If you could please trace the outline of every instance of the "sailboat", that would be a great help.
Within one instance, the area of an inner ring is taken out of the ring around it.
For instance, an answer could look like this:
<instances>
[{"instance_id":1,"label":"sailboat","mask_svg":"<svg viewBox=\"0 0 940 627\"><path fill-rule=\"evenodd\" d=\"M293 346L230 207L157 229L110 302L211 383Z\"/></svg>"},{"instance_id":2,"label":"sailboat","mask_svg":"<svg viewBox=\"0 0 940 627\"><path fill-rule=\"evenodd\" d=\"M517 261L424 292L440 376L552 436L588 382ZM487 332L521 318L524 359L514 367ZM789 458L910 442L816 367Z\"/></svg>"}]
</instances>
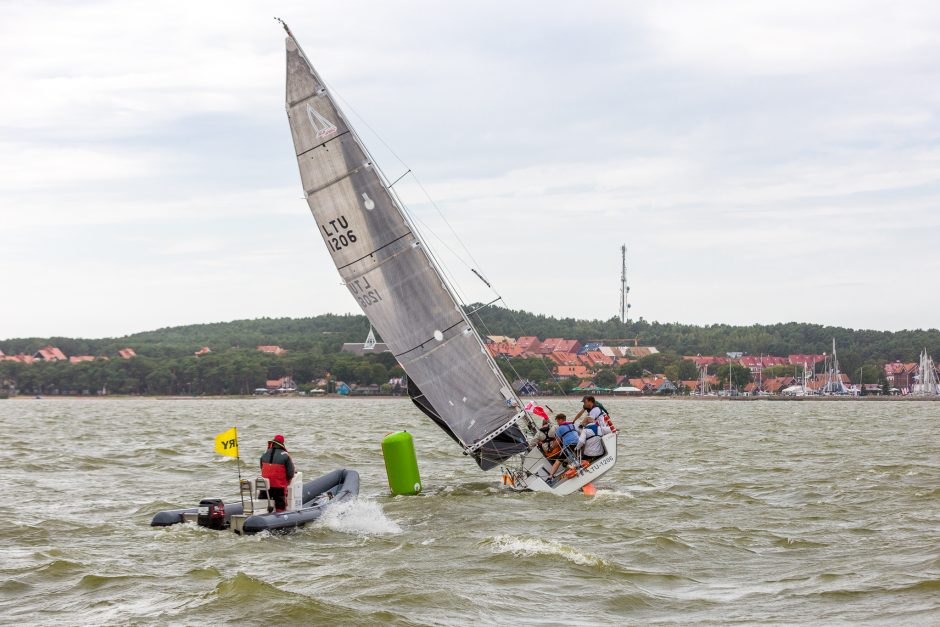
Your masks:
<instances>
[{"instance_id":1,"label":"sailboat","mask_svg":"<svg viewBox=\"0 0 940 627\"><path fill-rule=\"evenodd\" d=\"M616 432L603 436L606 454L586 467L576 466L574 475L550 484L545 478L551 465L538 446L529 446L538 424L522 403L488 351L460 301L394 191L285 23L279 20L286 32L287 69L286 107L305 197L342 281L408 375L408 392L415 405L447 434L483 471L503 467L503 483L517 490L545 491L561 495L573 493L612 469L616 461Z\"/></svg>"},{"instance_id":2,"label":"sailboat","mask_svg":"<svg viewBox=\"0 0 940 627\"><path fill-rule=\"evenodd\" d=\"M826 370L826 380L823 386L819 389L819 393L825 395L847 395L849 392L842 379L842 375L839 369L839 365L837 357L835 341L833 337L832 344L832 351L831 356L827 357L825 366Z\"/></svg>"}]
</instances>

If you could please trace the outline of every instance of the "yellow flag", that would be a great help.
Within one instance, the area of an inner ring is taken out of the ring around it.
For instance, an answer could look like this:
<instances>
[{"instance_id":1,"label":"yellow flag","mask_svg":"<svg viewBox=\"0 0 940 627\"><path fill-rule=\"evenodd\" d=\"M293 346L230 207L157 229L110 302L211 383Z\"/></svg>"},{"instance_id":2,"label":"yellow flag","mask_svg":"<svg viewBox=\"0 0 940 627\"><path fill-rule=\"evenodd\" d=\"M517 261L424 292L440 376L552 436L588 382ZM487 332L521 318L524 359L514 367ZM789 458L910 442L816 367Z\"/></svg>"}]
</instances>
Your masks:
<instances>
[{"instance_id":1,"label":"yellow flag","mask_svg":"<svg viewBox=\"0 0 940 627\"><path fill-rule=\"evenodd\" d=\"M215 451L220 454L228 456L238 457L238 449L236 428L233 427L215 437Z\"/></svg>"}]
</instances>

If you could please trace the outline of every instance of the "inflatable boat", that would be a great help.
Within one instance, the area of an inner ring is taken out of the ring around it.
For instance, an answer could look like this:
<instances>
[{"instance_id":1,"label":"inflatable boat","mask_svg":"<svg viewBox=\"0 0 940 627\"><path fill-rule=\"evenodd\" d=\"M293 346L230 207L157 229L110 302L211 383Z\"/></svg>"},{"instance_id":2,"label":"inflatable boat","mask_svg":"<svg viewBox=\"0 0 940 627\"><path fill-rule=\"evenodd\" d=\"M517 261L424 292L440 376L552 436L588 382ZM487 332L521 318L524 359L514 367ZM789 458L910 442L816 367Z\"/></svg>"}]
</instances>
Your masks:
<instances>
[{"instance_id":1,"label":"inflatable boat","mask_svg":"<svg viewBox=\"0 0 940 627\"><path fill-rule=\"evenodd\" d=\"M244 479L240 481L241 502L225 503L218 498L205 499L195 508L160 511L152 518L151 526L168 526L192 521L200 526L220 530L231 530L240 535L257 533L263 531L282 531L300 527L319 518L326 509L334 504L354 499L359 493L359 475L355 470L338 469L304 484L300 474L294 477L287 494L288 510L280 512L274 512L273 502L268 495L268 481L260 477L253 480Z\"/></svg>"}]
</instances>

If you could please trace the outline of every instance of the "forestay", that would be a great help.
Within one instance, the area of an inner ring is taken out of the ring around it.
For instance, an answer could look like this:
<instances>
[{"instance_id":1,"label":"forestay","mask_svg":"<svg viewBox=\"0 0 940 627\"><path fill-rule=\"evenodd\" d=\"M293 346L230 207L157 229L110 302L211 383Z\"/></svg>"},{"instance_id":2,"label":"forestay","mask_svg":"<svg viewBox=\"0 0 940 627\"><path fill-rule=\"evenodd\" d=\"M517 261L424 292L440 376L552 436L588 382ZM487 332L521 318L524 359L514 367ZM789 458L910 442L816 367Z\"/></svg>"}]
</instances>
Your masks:
<instances>
[{"instance_id":1,"label":"forestay","mask_svg":"<svg viewBox=\"0 0 940 627\"><path fill-rule=\"evenodd\" d=\"M411 379L419 407L464 447L472 446L509 422L520 410L512 390L487 354L484 345L447 286L356 134L288 30L287 47L287 110L306 198L326 245L344 283ZM525 449L523 436L514 426L473 455L484 470Z\"/></svg>"}]
</instances>

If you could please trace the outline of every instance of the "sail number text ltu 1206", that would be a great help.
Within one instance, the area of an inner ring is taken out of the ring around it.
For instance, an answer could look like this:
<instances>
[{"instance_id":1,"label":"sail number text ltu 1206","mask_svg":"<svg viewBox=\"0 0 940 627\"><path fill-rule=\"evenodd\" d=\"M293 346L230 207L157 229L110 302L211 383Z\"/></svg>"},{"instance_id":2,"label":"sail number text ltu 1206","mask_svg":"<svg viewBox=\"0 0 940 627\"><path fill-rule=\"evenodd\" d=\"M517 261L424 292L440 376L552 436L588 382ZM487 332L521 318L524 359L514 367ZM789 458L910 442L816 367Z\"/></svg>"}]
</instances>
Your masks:
<instances>
[{"instance_id":1,"label":"sail number text ltu 1206","mask_svg":"<svg viewBox=\"0 0 940 627\"><path fill-rule=\"evenodd\" d=\"M326 236L326 240L332 251L338 251L357 241L357 238L352 229L349 229L349 223L346 216L342 215L335 219L331 220L326 224L320 225Z\"/></svg>"},{"instance_id":2,"label":"sail number text ltu 1206","mask_svg":"<svg viewBox=\"0 0 940 627\"><path fill-rule=\"evenodd\" d=\"M382 296L378 292L364 276L347 283L347 286L362 308L364 309L383 300Z\"/></svg>"}]
</instances>

